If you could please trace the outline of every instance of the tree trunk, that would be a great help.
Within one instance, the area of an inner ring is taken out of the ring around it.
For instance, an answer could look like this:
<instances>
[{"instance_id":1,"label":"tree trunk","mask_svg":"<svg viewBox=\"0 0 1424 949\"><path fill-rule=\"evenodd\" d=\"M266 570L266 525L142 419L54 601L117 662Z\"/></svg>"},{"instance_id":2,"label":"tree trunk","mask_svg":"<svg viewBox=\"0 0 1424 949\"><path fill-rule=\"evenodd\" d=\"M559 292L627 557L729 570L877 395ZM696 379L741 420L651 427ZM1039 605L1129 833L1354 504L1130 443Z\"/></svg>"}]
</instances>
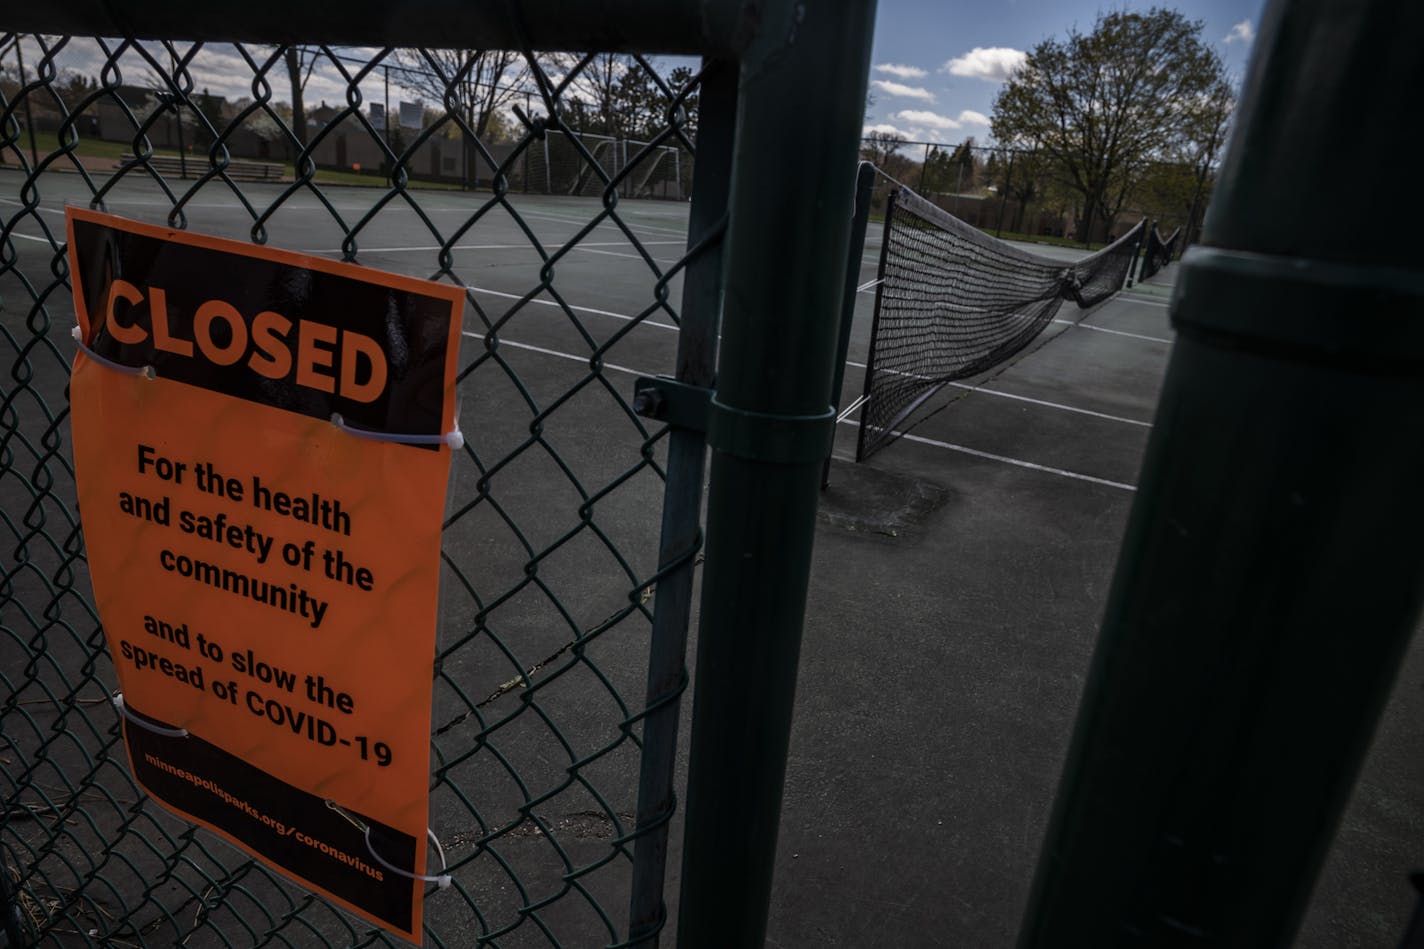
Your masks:
<instances>
[{"instance_id":1,"label":"tree trunk","mask_svg":"<svg viewBox=\"0 0 1424 949\"><path fill-rule=\"evenodd\" d=\"M291 90L292 132L304 150L308 144L306 119L304 109L300 56L297 47L288 46L285 51L285 63L289 75Z\"/></svg>"}]
</instances>

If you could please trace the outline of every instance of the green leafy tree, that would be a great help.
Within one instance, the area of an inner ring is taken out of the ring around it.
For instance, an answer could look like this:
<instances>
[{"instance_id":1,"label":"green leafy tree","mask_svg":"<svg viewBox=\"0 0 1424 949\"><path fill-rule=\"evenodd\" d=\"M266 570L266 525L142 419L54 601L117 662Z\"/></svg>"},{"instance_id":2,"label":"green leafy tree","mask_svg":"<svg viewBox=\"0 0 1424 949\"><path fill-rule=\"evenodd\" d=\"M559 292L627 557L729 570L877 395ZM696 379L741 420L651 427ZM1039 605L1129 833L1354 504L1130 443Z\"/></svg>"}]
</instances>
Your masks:
<instances>
[{"instance_id":1,"label":"green leafy tree","mask_svg":"<svg viewBox=\"0 0 1424 949\"><path fill-rule=\"evenodd\" d=\"M969 137L956 147L949 159L949 164L953 169L954 178L952 186L956 193L968 193L975 189L978 167L978 163L975 154L975 138Z\"/></svg>"},{"instance_id":2,"label":"green leafy tree","mask_svg":"<svg viewBox=\"0 0 1424 949\"><path fill-rule=\"evenodd\" d=\"M65 70L55 84L55 90L67 108L72 111L78 109L84 100L98 91L99 83L94 77L74 71Z\"/></svg>"},{"instance_id":3,"label":"green leafy tree","mask_svg":"<svg viewBox=\"0 0 1424 949\"><path fill-rule=\"evenodd\" d=\"M1201 39L1202 25L1173 10L1154 8L1142 13L1121 11L1101 15L1089 35L1071 29L1065 40L1047 39L1034 48L996 97L991 126L995 138L1004 145L1035 148L1050 160L1062 183L1074 192L1080 208L1079 237L1085 240L1103 238L1124 204L1146 163L1160 157L1181 139L1201 101L1226 82L1223 62Z\"/></svg>"},{"instance_id":4,"label":"green leafy tree","mask_svg":"<svg viewBox=\"0 0 1424 949\"><path fill-rule=\"evenodd\" d=\"M1191 242L1197 239L1208 200L1215 182L1215 174L1227 139L1236 102L1234 91L1228 82L1221 80L1196 101L1188 111L1179 148L1180 155L1191 167L1193 179L1193 196L1187 219L1187 241Z\"/></svg>"},{"instance_id":5,"label":"green leafy tree","mask_svg":"<svg viewBox=\"0 0 1424 949\"><path fill-rule=\"evenodd\" d=\"M955 187L957 170L949 153L937 146L932 146L926 156L921 188L927 193L936 193L949 191Z\"/></svg>"}]
</instances>

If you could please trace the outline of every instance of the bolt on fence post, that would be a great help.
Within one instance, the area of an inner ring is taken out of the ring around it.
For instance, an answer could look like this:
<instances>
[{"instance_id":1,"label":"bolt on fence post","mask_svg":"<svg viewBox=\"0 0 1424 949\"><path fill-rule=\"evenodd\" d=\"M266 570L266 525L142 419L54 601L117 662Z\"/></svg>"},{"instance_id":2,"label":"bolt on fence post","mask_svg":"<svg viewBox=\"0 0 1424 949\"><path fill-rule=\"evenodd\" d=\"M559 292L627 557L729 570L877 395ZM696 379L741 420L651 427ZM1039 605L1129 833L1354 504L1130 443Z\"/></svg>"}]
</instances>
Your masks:
<instances>
[{"instance_id":1,"label":"bolt on fence post","mask_svg":"<svg viewBox=\"0 0 1424 949\"><path fill-rule=\"evenodd\" d=\"M870 0L823 4L770 0L761 6L758 32L742 61L725 269L722 349L709 419L711 455L706 556L701 605L677 945L682 949L761 949L764 945L822 463L834 422L829 402L843 279L851 223L849 182L857 161L875 4ZM798 148L816 160L792 167L784 159Z\"/></svg>"},{"instance_id":2,"label":"bolt on fence post","mask_svg":"<svg viewBox=\"0 0 1424 949\"><path fill-rule=\"evenodd\" d=\"M665 921L664 887L669 825L676 803L674 783L680 701L685 684L687 635L693 596L694 554L701 538L700 521L706 450L703 432L675 427L670 431L659 561L659 572L682 559L682 565L666 574L657 584L652 631L642 740L643 746L638 805L638 835L634 848L628 945L654 946ZM724 221L730 184L737 83L736 63L728 61L706 62L700 92L701 119L697 139L698 169L688 227L688 249L710 240L707 250L689 265L685 275L675 378L688 385L709 388L714 382L723 254L714 234Z\"/></svg>"},{"instance_id":3,"label":"bolt on fence post","mask_svg":"<svg viewBox=\"0 0 1424 949\"><path fill-rule=\"evenodd\" d=\"M1400 124L1392 92L1418 80L1424 10L1417 0L1270 0L1262 20L1234 135L1200 243L1184 257L1172 306L1176 339L1127 532L1018 946L1283 947L1291 943L1415 625L1424 593L1424 493L1424 278L1408 216L1372 216L1330 160L1331 143L1348 134L1369 157L1356 180L1393 180L1409 173L1421 140L1416 124ZM1339 49L1371 50L1340 61Z\"/></svg>"},{"instance_id":4,"label":"bolt on fence post","mask_svg":"<svg viewBox=\"0 0 1424 949\"><path fill-rule=\"evenodd\" d=\"M832 385L832 407L838 414L841 407L844 376L858 292L858 280L875 181L876 169L868 162L860 162L856 178L855 199L845 277L843 303L841 313L838 345ZM825 459L822 477L822 488L829 486L831 459L829 453Z\"/></svg>"}]
</instances>

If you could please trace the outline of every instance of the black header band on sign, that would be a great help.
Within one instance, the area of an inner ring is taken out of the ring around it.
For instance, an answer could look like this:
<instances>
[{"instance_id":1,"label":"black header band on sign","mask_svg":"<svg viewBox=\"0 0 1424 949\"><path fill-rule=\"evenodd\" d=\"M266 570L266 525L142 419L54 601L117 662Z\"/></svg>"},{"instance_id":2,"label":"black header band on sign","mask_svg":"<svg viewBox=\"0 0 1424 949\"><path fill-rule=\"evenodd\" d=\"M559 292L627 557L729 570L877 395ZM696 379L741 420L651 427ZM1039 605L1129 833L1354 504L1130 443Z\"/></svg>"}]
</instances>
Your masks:
<instances>
[{"instance_id":1,"label":"black header band on sign","mask_svg":"<svg viewBox=\"0 0 1424 949\"><path fill-rule=\"evenodd\" d=\"M112 363L134 369L151 366L160 377L324 420L337 416L371 431L443 436L444 385L452 319L458 319L448 299L282 261L279 253L260 248L226 250L146 234L77 217L72 219L76 289L89 317L87 348Z\"/></svg>"},{"instance_id":2,"label":"black header band on sign","mask_svg":"<svg viewBox=\"0 0 1424 949\"><path fill-rule=\"evenodd\" d=\"M413 916L414 886L409 878L384 869L369 856L366 836L322 798L303 791L194 735L166 736L124 719L124 733L135 777L157 800L221 832L274 864L402 931L410 932ZM420 840L360 814L372 842L394 861L413 867Z\"/></svg>"}]
</instances>

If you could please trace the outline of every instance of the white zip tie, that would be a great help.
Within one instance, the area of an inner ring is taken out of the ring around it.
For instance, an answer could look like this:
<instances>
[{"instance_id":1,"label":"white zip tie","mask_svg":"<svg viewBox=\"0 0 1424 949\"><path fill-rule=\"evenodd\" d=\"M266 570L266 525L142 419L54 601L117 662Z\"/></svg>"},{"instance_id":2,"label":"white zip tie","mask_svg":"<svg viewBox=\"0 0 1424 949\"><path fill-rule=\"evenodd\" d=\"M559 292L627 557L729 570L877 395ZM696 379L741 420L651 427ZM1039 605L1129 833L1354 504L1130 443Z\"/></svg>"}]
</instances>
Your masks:
<instances>
[{"instance_id":1,"label":"white zip tie","mask_svg":"<svg viewBox=\"0 0 1424 949\"><path fill-rule=\"evenodd\" d=\"M446 445L453 450L461 449L464 444L463 434L457 426L452 432L441 434L406 434L382 432L351 425L345 421L339 413L332 413L331 423L342 431L355 436L371 440L404 444L425 445Z\"/></svg>"},{"instance_id":2,"label":"white zip tie","mask_svg":"<svg viewBox=\"0 0 1424 949\"><path fill-rule=\"evenodd\" d=\"M89 358L104 367L127 375L138 375L150 379L156 378L156 371L152 365L137 367L121 364L100 355L86 344L83 338L82 328L77 324L72 330L71 334L81 351Z\"/></svg>"},{"instance_id":3,"label":"white zip tie","mask_svg":"<svg viewBox=\"0 0 1424 949\"><path fill-rule=\"evenodd\" d=\"M125 703L121 692L116 692L110 697L116 708L126 720L147 730L166 737L188 737L190 733L184 728L175 729L153 724L140 718L129 710Z\"/></svg>"},{"instance_id":4,"label":"white zip tie","mask_svg":"<svg viewBox=\"0 0 1424 949\"><path fill-rule=\"evenodd\" d=\"M436 851L441 863L441 873L437 875L417 874L399 867L388 861L377 852L372 843L370 826L364 821L329 798L325 803L363 833L364 840L369 853L382 867L403 877L417 881L435 883L441 890L450 887L453 881L451 875L444 872L447 868L446 856L442 846L431 828L427 828L427 836Z\"/></svg>"}]
</instances>

